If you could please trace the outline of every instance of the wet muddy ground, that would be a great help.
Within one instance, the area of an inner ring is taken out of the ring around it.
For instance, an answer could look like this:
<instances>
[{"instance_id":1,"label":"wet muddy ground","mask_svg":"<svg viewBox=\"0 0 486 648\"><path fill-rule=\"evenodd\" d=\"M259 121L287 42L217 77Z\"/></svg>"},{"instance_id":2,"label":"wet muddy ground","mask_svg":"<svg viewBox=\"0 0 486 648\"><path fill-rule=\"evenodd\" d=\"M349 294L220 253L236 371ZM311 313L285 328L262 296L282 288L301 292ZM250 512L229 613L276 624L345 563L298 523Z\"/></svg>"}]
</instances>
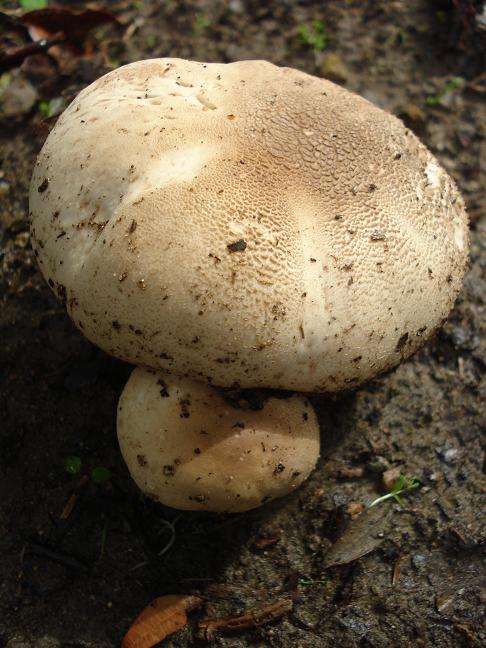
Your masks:
<instances>
[{"instance_id":1,"label":"wet muddy ground","mask_svg":"<svg viewBox=\"0 0 486 648\"><path fill-rule=\"evenodd\" d=\"M72 59L60 75L44 64L3 77L0 99L0 283L0 646L11 648L116 647L133 619L150 600L163 594L200 592L207 598L207 611L218 615L260 610L278 600L292 600L292 611L273 623L234 635L214 638L214 645L295 647L485 646L484 610L486 577L480 566L485 537L484 496L485 458L480 436L486 429L486 109L480 36L449 11L449 2L251 2L232 0L225 2L105 2L126 25L123 33L110 26L96 31L90 55ZM115 431L116 402L131 368L101 353L76 330L38 272L29 243L27 194L33 163L58 110L82 88L115 65L152 56L176 56L212 61L260 58L331 78L401 117L433 151L458 184L466 200L471 220L471 261L463 289L447 324L426 347L393 373L337 401L315 398L322 422L323 456L311 479L292 496L247 514L229 516L183 513L164 508L142 497L129 477L118 450ZM398 503L384 502L377 522L383 536L375 551L343 566L326 567L326 551L343 531L352 514L383 492L383 473L394 467L419 478L423 486ZM205 645L194 632L195 612L188 626L166 641L167 646ZM65 460L74 455L83 461L78 474L66 471Z\"/></svg>"}]
</instances>

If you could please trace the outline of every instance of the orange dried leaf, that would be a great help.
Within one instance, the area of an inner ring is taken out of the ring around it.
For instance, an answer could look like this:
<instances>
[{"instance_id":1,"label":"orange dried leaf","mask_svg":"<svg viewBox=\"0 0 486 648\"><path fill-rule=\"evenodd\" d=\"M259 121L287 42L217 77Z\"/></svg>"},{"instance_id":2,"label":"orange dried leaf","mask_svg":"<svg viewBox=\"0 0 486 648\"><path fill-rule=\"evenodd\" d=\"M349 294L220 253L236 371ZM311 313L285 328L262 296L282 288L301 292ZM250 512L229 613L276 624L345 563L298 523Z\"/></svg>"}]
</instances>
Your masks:
<instances>
[{"instance_id":1,"label":"orange dried leaf","mask_svg":"<svg viewBox=\"0 0 486 648\"><path fill-rule=\"evenodd\" d=\"M140 614L130 627L122 642L122 648L150 648L187 624L187 612L202 604L202 599L196 596L178 595L166 595L154 599Z\"/></svg>"}]
</instances>

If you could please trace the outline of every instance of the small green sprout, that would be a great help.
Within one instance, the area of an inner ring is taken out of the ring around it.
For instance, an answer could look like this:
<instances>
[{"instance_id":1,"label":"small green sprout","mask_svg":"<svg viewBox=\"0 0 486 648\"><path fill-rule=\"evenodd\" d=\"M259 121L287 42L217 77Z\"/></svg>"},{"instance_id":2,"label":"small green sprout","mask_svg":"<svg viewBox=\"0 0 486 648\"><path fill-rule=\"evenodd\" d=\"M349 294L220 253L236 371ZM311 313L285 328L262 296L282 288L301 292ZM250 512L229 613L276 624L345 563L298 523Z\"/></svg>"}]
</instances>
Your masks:
<instances>
[{"instance_id":1,"label":"small green sprout","mask_svg":"<svg viewBox=\"0 0 486 648\"><path fill-rule=\"evenodd\" d=\"M152 34L150 35L148 35L146 39L146 43L147 47L152 48L150 49L154 48L157 43L157 39L156 35Z\"/></svg>"},{"instance_id":2,"label":"small green sprout","mask_svg":"<svg viewBox=\"0 0 486 648\"><path fill-rule=\"evenodd\" d=\"M71 475L76 475L80 473L82 466L82 459L78 456L67 456L64 461L64 468L67 473Z\"/></svg>"},{"instance_id":3,"label":"small green sprout","mask_svg":"<svg viewBox=\"0 0 486 648\"><path fill-rule=\"evenodd\" d=\"M426 97L426 104L431 107L436 106L440 103L443 97L448 93L453 91L463 83L463 77L453 77L446 82L444 88L440 92L435 95L430 95Z\"/></svg>"},{"instance_id":4,"label":"small green sprout","mask_svg":"<svg viewBox=\"0 0 486 648\"><path fill-rule=\"evenodd\" d=\"M20 5L23 10L28 12L29 11L37 10L46 8L48 5L48 0L20 0Z\"/></svg>"},{"instance_id":5,"label":"small green sprout","mask_svg":"<svg viewBox=\"0 0 486 648\"><path fill-rule=\"evenodd\" d=\"M5 90L7 89L12 80L11 74L5 73L1 75L0 76L0 94Z\"/></svg>"},{"instance_id":6,"label":"small green sprout","mask_svg":"<svg viewBox=\"0 0 486 648\"><path fill-rule=\"evenodd\" d=\"M193 34L198 35L205 31L210 25L210 20L203 14L199 13L195 15L193 22Z\"/></svg>"},{"instance_id":7,"label":"small green sprout","mask_svg":"<svg viewBox=\"0 0 486 648\"><path fill-rule=\"evenodd\" d=\"M447 81L445 87L445 91L448 92L453 90L462 84L463 80L462 77L453 77Z\"/></svg>"},{"instance_id":8,"label":"small green sprout","mask_svg":"<svg viewBox=\"0 0 486 648\"><path fill-rule=\"evenodd\" d=\"M409 478L402 475L399 476L390 492L374 500L369 506L369 508L375 505L392 498L399 504L402 505L402 500L399 496L418 488L422 485L421 484L417 477L413 476Z\"/></svg>"},{"instance_id":9,"label":"small green sprout","mask_svg":"<svg viewBox=\"0 0 486 648\"><path fill-rule=\"evenodd\" d=\"M439 24L445 24L447 21L447 12L443 10L436 10L435 15L436 19Z\"/></svg>"},{"instance_id":10,"label":"small green sprout","mask_svg":"<svg viewBox=\"0 0 486 648\"><path fill-rule=\"evenodd\" d=\"M401 28L395 28L387 39L387 45L394 47L395 46L400 46L406 44L409 38L409 35L407 31Z\"/></svg>"},{"instance_id":11,"label":"small green sprout","mask_svg":"<svg viewBox=\"0 0 486 648\"><path fill-rule=\"evenodd\" d=\"M305 25L300 26L298 29L298 34L301 40L306 44L312 47L314 51L314 54L321 52L326 49L331 39L331 37L323 22L317 19L312 21L310 28Z\"/></svg>"},{"instance_id":12,"label":"small green sprout","mask_svg":"<svg viewBox=\"0 0 486 648\"><path fill-rule=\"evenodd\" d=\"M39 103L38 108L39 111L44 118L48 118L50 109L49 106L49 102L43 101Z\"/></svg>"},{"instance_id":13,"label":"small green sprout","mask_svg":"<svg viewBox=\"0 0 486 648\"><path fill-rule=\"evenodd\" d=\"M438 95L431 95L426 97L426 104L431 107L436 106L439 104L440 100L441 97Z\"/></svg>"},{"instance_id":14,"label":"small green sprout","mask_svg":"<svg viewBox=\"0 0 486 648\"><path fill-rule=\"evenodd\" d=\"M108 482L111 478L111 474L110 470L106 468L101 466L97 466L92 469L91 474L91 479L94 483L99 484L103 484Z\"/></svg>"},{"instance_id":15,"label":"small green sprout","mask_svg":"<svg viewBox=\"0 0 486 648\"><path fill-rule=\"evenodd\" d=\"M310 586L318 584L322 584L322 585L326 584L326 582L322 580L306 579L300 579L299 583L303 586Z\"/></svg>"},{"instance_id":16,"label":"small green sprout","mask_svg":"<svg viewBox=\"0 0 486 648\"><path fill-rule=\"evenodd\" d=\"M123 57L125 56L126 48L125 43L121 40L111 39L106 39L105 33L100 29L95 36L100 37L100 41L104 41L104 50L108 65L111 69L115 69L119 67L123 64Z\"/></svg>"},{"instance_id":17,"label":"small green sprout","mask_svg":"<svg viewBox=\"0 0 486 648\"><path fill-rule=\"evenodd\" d=\"M69 474L75 476L80 474L83 468L83 460L78 456L70 455L65 458L63 463L65 471ZM92 482L96 484L104 484L110 481L111 477L111 471L103 466L96 466L92 468L90 475ZM84 474L87 474L87 468L84 469Z\"/></svg>"},{"instance_id":18,"label":"small green sprout","mask_svg":"<svg viewBox=\"0 0 486 648\"><path fill-rule=\"evenodd\" d=\"M64 97L56 97L48 101L41 101L38 105L38 109L40 113L44 119L48 119L57 116L62 112L64 108L66 103Z\"/></svg>"}]
</instances>

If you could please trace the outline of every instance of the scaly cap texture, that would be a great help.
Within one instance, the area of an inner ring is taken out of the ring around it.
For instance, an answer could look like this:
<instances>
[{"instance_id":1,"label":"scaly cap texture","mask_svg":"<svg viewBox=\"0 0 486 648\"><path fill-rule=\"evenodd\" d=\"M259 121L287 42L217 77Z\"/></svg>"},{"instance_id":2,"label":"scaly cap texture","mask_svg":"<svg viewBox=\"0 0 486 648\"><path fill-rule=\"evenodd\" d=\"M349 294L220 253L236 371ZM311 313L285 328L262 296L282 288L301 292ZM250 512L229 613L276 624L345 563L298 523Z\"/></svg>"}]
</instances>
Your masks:
<instances>
[{"instance_id":1,"label":"scaly cap texture","mask_svg":"<svg viewBox=\"0 0 486 648\"><path fill-rule=\"evenodd\" d=\"M130 64L109 73L84 90L60 118L39 156L31 187L33 249L53 290L63 299L73 320L89 339L119 358L222 386L267 387L329 392L355 386L392 367L416 350L451 310L465 270L468 242L464 204L453 182L434 157L399 120L333 83L259 60L213 65L176 59L157 59Z\"/></svg>"}]
</instances>

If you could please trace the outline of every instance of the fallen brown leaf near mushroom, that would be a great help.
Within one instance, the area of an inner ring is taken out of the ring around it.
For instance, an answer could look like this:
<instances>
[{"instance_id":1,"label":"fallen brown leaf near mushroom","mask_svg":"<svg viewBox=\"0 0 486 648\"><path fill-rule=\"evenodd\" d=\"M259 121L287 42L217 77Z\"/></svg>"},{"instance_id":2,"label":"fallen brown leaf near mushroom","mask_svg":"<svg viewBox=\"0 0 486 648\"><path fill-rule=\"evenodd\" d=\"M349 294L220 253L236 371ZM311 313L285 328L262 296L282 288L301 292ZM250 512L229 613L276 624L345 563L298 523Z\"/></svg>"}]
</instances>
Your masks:
<instances>
[{"instance_id":1,"label":"fallen brown leaf near mushroom","mask_svg":"<svg viewBox=\"0 0 486 648\"><path fill-rule=\"evenodd\" d=\"M133 623L122 641L122 648L150 648L170 635L184 627L187 623L187 612L202 605L202 599L196 596L184 595L165 595L155 599L144 609Z\"/></svg>"},{"instance_id":2,"label":"fallen brown leaf near mushroom","mask_svg":"<svg viewBox=\"0 0 486 648\"><path fill-rule=\"evenodd\" d=\"M25 12L20 16L0 12L2 23L7 30L15 31L24 35L26 39L30 38L33 42L21 46L10 48L0 54L0 72L4 72L21 65L26 58L38 54L48 54L53 57L61 64L65 63L66 49L76 56L81 56L89 49L88 36L93 29L108 23L119 25L118 19L108 11L96 9L87 9L81 11L58 7L52 7ZM65 48L62 52L60 47Z\"/></svg>"},{"instance_id":3,"label":"fallen brown leaf near mushroom","mask_svg":"<svg viewBox=\"0 0 486 648\"><path fill-rule=\"evenodd\" d=\"M83 52L85 47L85 39L90 31L104 24L111 23L118 24L118 19L110 12L97 9L87 9L80 11L57 7L52 7L28 12L22 15L20 19L21 23L27 28L32 39L36 41L58 34L62 34L65 42L79 54Z\"/></svg>"},{"instance_id":4,"label":"fallen brown leaf near mushroom","mask_svg":"<svg viewBox=\"0 0 486 648\"><path fill-rule=\"evenodd\" d=\"M373 507L367 509L350 522L344 532L330 548L324 559L324 566L328 568L349 563L354 561L369 553L379 546L384 537L384 533L387 528L391 514L390 509L383 510L378 507Z\"/></svg>"},{"instance_id":5,"label":"fallen brown leaf near mushroom","mask_svg":"<svg viewBox=\"0 0 486 648\"><path fill-rule=\"evenodd\" d=\"M262 61L210 64L168 58L142 61L119 68L87 87L61 116L39 156L31 183L32 242L42 272L78 327L93 342L112 355L137 365L120 400L118 425L121 448L134 479L146 493L176 508L235 511L247 510L293 490L310 472L318 457L316 418L305 397L271 398L257 411L238 413L224 396L224 389L260 389L336 393L356 387L389 370L414 353L447 317L460 287L467 262L468 236L464 202L446 171L401 121L333 83Z\"/></svg>"},{"instance_id":6,"label":"fallen brown leaf near mushroom","mask_svg":"<svg viewBox=\"0 0 486 648\"><path fill-rule=\"evenodd\" d=\"M187 612L202 606L203 598L193 595L166 595L154 599L140 614L130 627L122 642L122 648L151 648L170 635L184 627L188 623ZM289 598L282 598L235 616L216 617L210 616L199 620L197 624L197 637L211 642L217 635L233 634L254 629L272 622L280 618L293 609L293 601Z\"/></svg>"}]
</instances>

